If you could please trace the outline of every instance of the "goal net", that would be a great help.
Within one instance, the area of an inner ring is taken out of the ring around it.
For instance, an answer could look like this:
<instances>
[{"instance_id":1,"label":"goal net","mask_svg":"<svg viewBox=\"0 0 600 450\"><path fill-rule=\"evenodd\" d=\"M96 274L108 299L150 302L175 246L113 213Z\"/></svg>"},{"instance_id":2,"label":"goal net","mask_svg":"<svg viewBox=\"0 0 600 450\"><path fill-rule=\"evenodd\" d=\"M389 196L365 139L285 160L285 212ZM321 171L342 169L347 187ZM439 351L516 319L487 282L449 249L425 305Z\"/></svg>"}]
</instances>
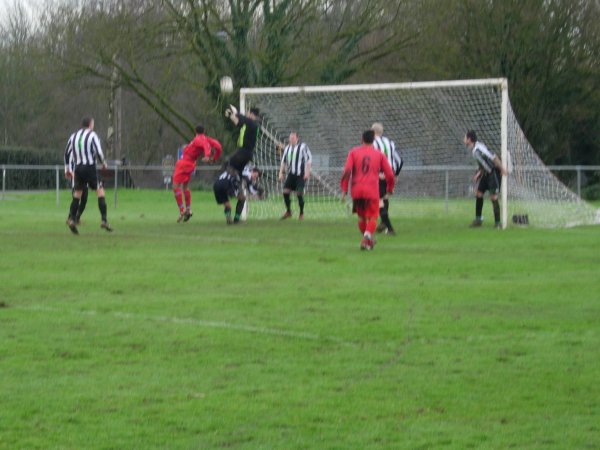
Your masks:
<instances>
[{"instance_id":1,"label":"goal net","mask_svg":"<svg viewBox=\"0 0 600 450\"><path fill-rule=\"evenodd\" d=\"M260 108L262 119L262 132L256 147L254 163L263 170L262 183L267 194L263 200L249 201L249 217L274 218L283 213L282 184L278 179L282 144L286 143L290 131L295 130L310 149L313 157L311 175L305 194L307 217L341 217L349 213L349 206L340 202L339 181L349 149L360 144L361 133L375 122L384 124L384 134L395 141L405 164L397 181L395 196L425 203L431 200L444 200L447 208L448 200L473 198L472 177L476 169L475 161L462 142L466 130L475 130L479 139L500 157L510 173L503 179L501 197L503 226L510 222L513 216L526 217L529 225L545 227L563 227L600 222L599 211L582 200L551 173L537 155L522 132L510 105L506 79L475 80L389 84L262 88L243 88L240 94L240 108L242 112L252 107ZM491 206L487 205L484 215L491 216Z\"/></svg>"}]
</instances>

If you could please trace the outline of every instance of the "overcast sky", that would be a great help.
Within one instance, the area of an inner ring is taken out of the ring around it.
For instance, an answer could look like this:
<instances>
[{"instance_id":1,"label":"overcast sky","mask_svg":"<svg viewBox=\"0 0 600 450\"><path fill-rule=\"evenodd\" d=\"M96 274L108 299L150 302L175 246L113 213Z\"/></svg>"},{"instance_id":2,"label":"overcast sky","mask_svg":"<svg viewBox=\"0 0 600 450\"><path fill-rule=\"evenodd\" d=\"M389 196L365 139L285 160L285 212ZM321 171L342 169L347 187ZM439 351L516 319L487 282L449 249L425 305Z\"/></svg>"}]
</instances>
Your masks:
<instances>
[{"instance_id":1,"label":"overcast sky","mask_svg":"<svg viewBox=\"0 0 600 450\"><path fill-rule=\"evenodd\" d=\"M35 11L38 9L43 2L43 0L0 0L0 23L5 25L8 12L9 11L13 10L15 5L19 4L23 5L28 12L33 16Z\"/></svg>"}]
</instances>

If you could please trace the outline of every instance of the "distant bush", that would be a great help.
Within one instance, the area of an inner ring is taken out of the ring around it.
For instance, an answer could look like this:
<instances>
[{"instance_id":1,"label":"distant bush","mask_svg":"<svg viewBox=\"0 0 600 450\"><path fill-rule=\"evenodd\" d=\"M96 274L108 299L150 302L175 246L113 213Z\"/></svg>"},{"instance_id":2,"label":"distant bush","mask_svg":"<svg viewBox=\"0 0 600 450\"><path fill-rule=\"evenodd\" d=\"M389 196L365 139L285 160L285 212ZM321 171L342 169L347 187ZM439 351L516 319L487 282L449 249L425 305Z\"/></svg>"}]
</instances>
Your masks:
<instances>
[{"instance_id":1,"label":"distant bush","mask_svg":"<svg viewBox=\"0 0 600 450\"><path fill-rule=\"evenodd\" d=\"M581 190L581 195L583 199L591 201L595 201L600 200L600 182L599 184L595 184L587 186Z\"/></svg>"}]
</instances>

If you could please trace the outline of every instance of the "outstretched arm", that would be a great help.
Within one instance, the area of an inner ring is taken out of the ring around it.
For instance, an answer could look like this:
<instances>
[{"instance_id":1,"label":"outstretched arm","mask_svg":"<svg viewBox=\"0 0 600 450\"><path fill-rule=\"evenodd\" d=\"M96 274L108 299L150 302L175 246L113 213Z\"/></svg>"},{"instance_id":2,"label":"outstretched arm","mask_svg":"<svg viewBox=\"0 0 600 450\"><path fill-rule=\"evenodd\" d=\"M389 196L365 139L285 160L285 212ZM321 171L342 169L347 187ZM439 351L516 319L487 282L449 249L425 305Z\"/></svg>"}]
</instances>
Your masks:
<instances>
[{"instance_id":1,"label":"outstretched arm","mask_svg":"<svg viewBox=\"0 0 600 450\"><path fill-rule=\"evenodd\" d=\"M222 151L222 147L221 143L217 140L209 137L207 136L208 141L210 145L214 150L213 161L217 161L221 155Z\"/></svg>"},{"instance_id":2,"label":"outstretched arm","mask_svg":"<svg viewBox=\"0 0 600 450\"><path fill-rule=\"evenodd\" d=\"M97 154L100 161L104 169L107 169L107 163L104 156L101 146L100 141L96 133L92 133L92 143L96 148Z\"/></svg>"},{"instance_id":3,"label":"outstretched arm","mask_svg":"<svg viewBox=\"0 0 600 450\"><path fill-rule=\"evenodd\" d=\"M278 181L283 181L286 167L284 160L282 159L280 166L278 179L280 180Z\"/></svg>"},{"instance_id":4,"label":"outstretched arm","mask_svg":"<svg viewBox=\"0 0 600 450\"><path fill-rule=\"evenodd\" d=\"M309 179L311 174L312 160L312 155L308 146L305 146L306 156L306 161L304 179L307 180Z\"/></svg>"},{"instance_id":5,"label":"outstretched arm","mask_svg":"<svg viewBox=\"0 0 600 450\"><path fill-rule=\"evenodd\" d=\"M65 178L71 179L73 175L72 171L73 149L73 136L71 136L67 143L65 150L64 157L64 166Z\"/></svg>"},{"instance_id":6,"label":"outstretched arm","mask_svg":"<svg viewBox=\"0 0 600 450\"><path fill-rule=\"evenodd\" d=\"M350 153L345 164L340 182L340 186L342 193L342 200L345 200L346 195L348 191L349 183L352 172L353 162L352 157L352 153Z\"/></svg>"},{"instance_id":7,"label":"outstretched arm","mask_svg":"<svg viewBox=\"0 0 600 450\"><path fill-rule=\"evenodd\" d=\"M393 194L395 182L395 176L393 171L386 157L381 153L381 163L383 171L386 181L386 194Z\"/></svg>"},{"instance_id":8,"label":"outstretched arm","mask_svg":"<svg viewBox=\"0 0 600 450\"><path fill-rule=\"evenodd\" d=\"M279 172L279 176L278 177L279 181L284 181L285 171L287 167L285 163L288 154L287 151L287 147L283 152L281 160Z\"/></svg>"}]
</instances>

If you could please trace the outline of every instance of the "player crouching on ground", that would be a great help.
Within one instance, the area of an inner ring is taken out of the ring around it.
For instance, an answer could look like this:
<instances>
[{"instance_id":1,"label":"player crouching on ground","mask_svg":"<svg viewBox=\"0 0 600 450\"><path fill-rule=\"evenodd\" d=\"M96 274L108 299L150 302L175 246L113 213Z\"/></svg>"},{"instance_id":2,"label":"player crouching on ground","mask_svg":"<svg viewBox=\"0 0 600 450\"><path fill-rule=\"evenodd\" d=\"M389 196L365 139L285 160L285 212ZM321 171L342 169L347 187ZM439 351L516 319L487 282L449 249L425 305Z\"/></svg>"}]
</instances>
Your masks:
<instances>
[{"instance_id":1,"label":"player crouching on ground","mask_svg":"<svg viewBox=\"0 0 600 450\"><path fill-rule=\"evenodd\" d=\"M213 187L216 203L224 206L224 212L227 224L238 224L245 204L246 198L245 190L247 189L252 195L259 195L258 181L261 175L261 171L255 167L250 169L247 165L242 172L242 177L241 179L235 174L230 171L225 170L214 183ZM232 209L230 199L235 196L237 200L234 218L230 214Z\"/></svg>"},{"instance_id":2,"label":"player crouching on ground","mask_svg":"<svg viewBox=\"0 0 600 450\"><path fill-rule=\"evenodd\" d=\"M250 177L248 177L248 172L244 172L244 179L246 180L247 190L247 198L259 201L263 200L267 197L267 193L265 187L261 184L262 172L258 167L253 167L250 171Z\"/></svg>"},{"instance_id":3,"label":"player crouching on ground","mask_svg":"<svg viewBox=\"0 0 600 450\"><path fill-rule=\"evenodd\" d=\"M202 162L207 163L211 160L211 150L214 149L212 160L217 162L222 152L222 147L219 141L204 134L204 126L198 125L195 129L196 134L194 138L185 148L183 152L182 158L178 160L175 166L173 178L173 188L174 194L180 213L177 222L186 222L192 217L191 206L191 191L187 188L192 174L196 168L196 161L203 154ZM184 210L183 198L185 198L185 208Z\"/></svg>"},{"instance_id":4,"label":"player crouching on ground","mask_svg":"<svg viewBox=\"0 0 600 450\"><path fill-rule=\"evenodd\" d=\"M351 149L345 164L340 184L342 193L342 201L344 201L348 190L348 186L351 180L351 194L353 201L353 213L358 214L358 227L363 236L360 247L363 250L372 250L375 243L373 237L377 224L379 213L379 173L383 171L386 181L388 194L393 194L395 178L391 167L386 157L379 151L375 149L373 145L375 134L373 130L366 130L362 136L362 145Z\"/></svg>"}]
</instances>

